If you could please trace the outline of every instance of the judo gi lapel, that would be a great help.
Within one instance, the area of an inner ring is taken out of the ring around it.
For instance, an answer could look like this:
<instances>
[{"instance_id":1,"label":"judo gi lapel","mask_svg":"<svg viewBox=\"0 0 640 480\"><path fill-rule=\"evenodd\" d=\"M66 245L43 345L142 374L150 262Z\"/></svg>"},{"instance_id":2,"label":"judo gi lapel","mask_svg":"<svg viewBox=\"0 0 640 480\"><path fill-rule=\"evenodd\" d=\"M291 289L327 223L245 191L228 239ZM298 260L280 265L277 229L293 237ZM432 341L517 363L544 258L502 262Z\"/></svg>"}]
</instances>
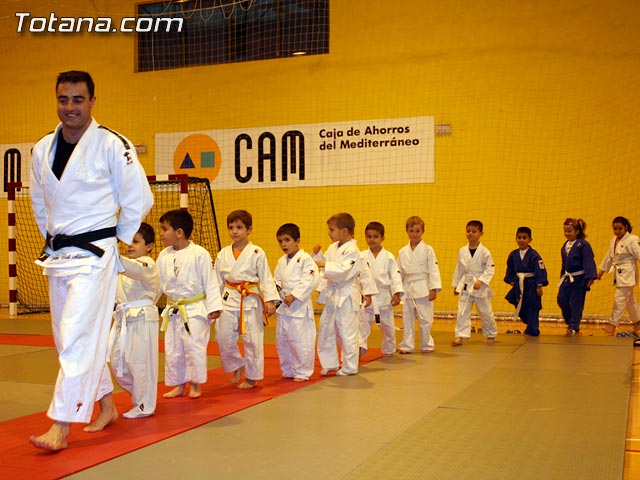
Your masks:
<instances>
[{"instance_id":1,"label":"judo gi lapel","mask_svg":"<svg viewBox=\"0 0 640 480\"><path fill-rule=\"evenodd\" d=\"M237 281L238 280L247 280L246 275L247 272L245 268L254 252L255 248L252 242L248 242L248 243L245 247L241 252L237 259L234 259L233 265L229 272L229 280ZM231 253L231 258L233 258L233 252L231 248Z\"/></svg>"},{"instance_id":2,"label":"judo gi lapel","mask_svg":"<svg viewBox=\"0 0 640 480\"><path fill-rule=\"evenodd\" d=\"M52 167L56 152L58 138L62 125L59 124L54 134L54 138L50 145L47 154L47 161L42 164L42 177L47 186L46 189L50 194L50 201L56 202L59 195L64 196L68 191L64 186L78 175L85 176L87 168L86 161L86 153L97 132L98 125L94 118L91 123L75 147L66 165L59 181L53 172Z\"/></svg>"}]
</instances>

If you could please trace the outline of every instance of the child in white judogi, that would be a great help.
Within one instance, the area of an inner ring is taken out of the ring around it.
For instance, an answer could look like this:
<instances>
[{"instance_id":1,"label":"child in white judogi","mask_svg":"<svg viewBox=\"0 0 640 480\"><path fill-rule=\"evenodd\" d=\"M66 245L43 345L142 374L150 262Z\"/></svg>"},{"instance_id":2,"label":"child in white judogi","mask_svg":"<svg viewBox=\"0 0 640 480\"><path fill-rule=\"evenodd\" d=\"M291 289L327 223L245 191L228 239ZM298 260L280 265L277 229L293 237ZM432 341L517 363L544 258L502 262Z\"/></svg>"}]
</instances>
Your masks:
<instances>
[{"instance_id":1,"label":"child in white judogi","mask_svg":"<svg viewBox=\"0 0 640 480\"><path fill-rule=\"evenodd\" d=\"M160 281L155 261L149 255L155 243L155 232L149 224L142 222L131 244L126 247L127 257L120 256L120 262L125 269L119 276L116 291L116 308L114 314L114 322L111 328L109 341L110 351L109 357L112 373L118 384L132 395L131 400L134 407L122 416L129 419L146 417L154 414L156 405L158 376L158 341L159 317L156 303L160 294Z\"/></svg>"},{"instance_id":2,"label":"child in white judogi","mask_svg":"<svg viewBox=\"0 0 640 480\"><path fill-rule=\"evenodd\" d=\"M474 303L476 304L481 320L485 343L492 344L497 334L497 328L491 305L491 297L495 295L489 284L495 272L495 266L489 250L480 243L480 238L483 234L483 224L478 219L467 222L466 229L466 235L469 243L460 249L456 268L454 274L452 284L454 288L454 295L460 295L458 305L457 320L454 340L452 342L452 346L461 346L464 339L470 338L471 328L471 310Z\"/></svg>"},{"instance_id":3,"label":"child in white judogi","mask_svg":"<svg viewBox=\"0 0 640 480\"><path fill-rule=\"evenodd\" d=\"M157 262L161 283L161 287L167 298L167 304L162 313L162 330L166 331L164 340L165 346L165 384L174 388L162 396L166 398L174 398L186 394L186 383L190 382L189 398L198 398L202 395L201 386L207 379L207 347L209 342L211 322L218 318L222 309L219 284L213 270L211 256L207 250L189 240L193 227L193 219L186 210L171 210L160 217L160 236L166 248L159 254Z\"/></svg>"},{"instance_id":4,"label":"child in white judogi","mask_svg":"<svg viewBox=\"0 0 640 480\"><path fill-rule=\"evenodd\" d=\"M605 272L611 271L613 278L613 283L616 287L613 310L609 322L605 324L603 328L607 334L613 335L626 308L630 319L634 324L634 331L640 335L640 309L634 295L634 289L638 279L637 263L640 259L640 252L639 237L631 234L632 226L627 218L619 216L613 219L612 225L615 237L611 239L607 253L599 267L597 278L601 279Z\"/></svg>"},{"instance_id":5,"label":"child in white judogi","mask_svg":"<svg viewBox=\"0 0 640 480\"><path fill-rule=\"evenodd\" d=\"M363 319L360 323L360 352L366 351L368 347L368 339L374 322L378 325L382 332L381 353L386 356L392 355L396 350L396 340L393 307L399 304L404 293L402 282L395 257L381 245L384 239L384 226L378 222L370 222L365 229L365 237L369 248L361 252L368 265L376 285L378 291L377 295L372 296L372 305L362 310Z\"/></svg>"},{"instance_id":6,"label":"child in white judogi","mask_svg":"<svg viewBox=\"0 0 640 480\"><path fill-rule=\"evenodd\" d=\"M300 231L298 226L290 222L281 226L276 234L279 245L285 254L279 260L274 273L275 282L279 290L282 301L276 310L277 318L275 341L283 377L291 378L295 381L307 381L314 372L316 328L311 294L319 284L319 274L317 265L307 253L299 247Z\"/></svg>"},{"instance_id":7,"label":"child in white judogi","mask_svg":"<svg viewBox=\"0 0 640 480\"><path fill-rule=\"evenodd\" d=\"M317 303L326 303L321 315L318 332L318 354L322 368L321 374L325 375L334 370L337 376L355 375L358 371L358 349L359 339L358 314L362 297L364 297L365 307L371 305L371 295L378 293L376 287L370 276L361 278L365 264L353 236L355 225L353 217L347 213L341 213L332 216L327 222L330 237L333 242L326 251L325 272L326 285L318 297ZM338 345L342 350L342 368L339 367ZM366 281L361 288L360 283Z\"/></svg>"},{"instance_id":8,"label":"child in white judogi","mask_svg":"<svg viewBox=\"0 0 640 480\"><path fill-rule=\"evenodd\" d=\"M398 265L404 288L405 294L403 302L403 338L398 349L400 353L411 353L415 347L415 320L417 316L421 335L420 352L429 353L435 349L435 342L431 335L434 313L434 302L441 289L441 279L437 259L433 248L422 240L425 226L424 222L419 216L413 216L406 220L406 231L410 242L400 250L398 256Z\"/></svg>"},{"instance_id":9,"label":"child in white judogi","mask_svg":"<svg viewBox=\"0 0 640 480\"><path fill-rule=\"evenodd\" d=\"M255 387L258 380L264 379L264 323L268 317L275 313L275 301L280 299L270 270L265 252L259 247L251 243L248 238L252 230L252 215L244 210L237 210L230 213L227 218L228 231L233 244L222 248L216 259L215 270L222 291L223 311L216 325L216 337L225 374L233 372L232 383L239 383L238 388L246 389ZM238 344L239 336L244 342L244 360L241 354ZM245 380L239 384L244 371Z\"/></svg>"}]
</instances>

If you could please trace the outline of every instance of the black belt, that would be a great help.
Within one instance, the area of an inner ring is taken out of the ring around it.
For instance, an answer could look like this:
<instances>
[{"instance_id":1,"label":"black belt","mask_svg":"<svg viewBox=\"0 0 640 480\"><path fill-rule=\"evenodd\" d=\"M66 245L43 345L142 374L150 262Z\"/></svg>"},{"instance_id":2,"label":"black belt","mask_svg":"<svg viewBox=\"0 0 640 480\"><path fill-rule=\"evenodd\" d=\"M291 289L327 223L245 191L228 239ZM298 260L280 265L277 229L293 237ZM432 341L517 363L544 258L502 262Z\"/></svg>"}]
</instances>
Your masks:
<instances>
[{"instance_id":1,"label":"black belt","mask_svg":"<svg viewBox=\"0 0 640 480\"><path fill-rule=\"evenodd\" d=\"M60 234L52 236L47 232L46 245L55 251L65 247L77 247L88 251L99 257L102 257L104 253L103 249L91 243L95 241L116 236L116 227L109 227L75 235L70 235Z\"/></svg>"}]
</instances>

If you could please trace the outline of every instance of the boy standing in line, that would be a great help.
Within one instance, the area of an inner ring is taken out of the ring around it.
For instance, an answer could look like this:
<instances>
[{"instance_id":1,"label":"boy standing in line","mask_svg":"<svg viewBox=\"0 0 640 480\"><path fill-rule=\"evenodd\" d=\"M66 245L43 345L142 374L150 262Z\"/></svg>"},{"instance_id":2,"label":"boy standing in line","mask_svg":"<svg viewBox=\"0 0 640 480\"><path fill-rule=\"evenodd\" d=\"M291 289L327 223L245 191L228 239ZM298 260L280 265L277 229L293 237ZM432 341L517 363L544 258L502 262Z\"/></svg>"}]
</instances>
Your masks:
<instances>
[{"instance_id":1,"label":"boy standing in line","mask_svg":"<svg viewBox=\"0 0 640 480\"><path fill-rule=\"evenodd\" d=\"M277 240L284 254L279 260L274 275L276 284L279 289L282 302L277 308L276 343L283 378L291 378L297 382L308 380L314 371L316 331L315 320L311 295L318 285L320 279L317 265L307 253L300 248L300 231L298 226L290 222L281 226L276 233Z\"/></svg>"},{"instance_id":2,"label":"boy standing in line","mask_svg":"<svg viewBox=\"0 0 640 480\"><path fill-rule=\"evenodd\" d=\"M365 229L365 236L369 249L361 252L368 264L379 293L373 299L372 305L364 309L364 321L360 323L360 349L368 349L367 341L374 321L378 324L383 333L381 348L382 355L391 356L396 350L396 339L393 307L399 304L404 293L402 282L395 257L382 246L385 230L383 225L378 222L370 222Z\"/></svg>"},{"instance_id":3,"label":"boy standing in line","mask_svg":"<svg viewBox=\"0 0 640 480\"><path fill-rule=\"evenodd\" d=\"M480 317L486 344L492 344L497 334L497 328L494 318L491 305L491 297L495 295L489 284L495 272L495 267L491 254L487 248L479 242L483 232L483 223L478 220L470 220L466 226L466 233L468 244L461 248L459 252L457 265L454 274L452 284L454 288L454 295L460 295L458 304L457 321L453 346L461 346L464 339L470 338L471 328L471 310L474 303L476 304Z\"/></svg>"},{"instance_id":4,"label":"boy standing in line","mask_svg":"<svg viewBox=\"0 0 640 480\"><path fill-rule=\"evenodd\" d=\"M165 332L165 385L175 387L163 395L166 399L186 395L186 382L190 383L189 397L193 399L201 396L201 385L207 381L207 348L210 337L210 324L221 315L222 305L219 286L213 271L211 256L207 250L189 240L193 229L193 220L188 211L179 209L168 211L160 217L160 236L166 248L159 254L157 262L162 291L167 295L167 304L162 313L163 320L161 330Z\"/></svg>"},{"instance_id":5,"label":"boy standing in line","mask_svg":"<svg viewBox=\"0 0 640 480\"><path fill-rule=\"evenodd\" d=\"M264 325L263 320L275 313L275 301L280 299L270 270L265 252L259 247L251 243L248 238L252 230L252 215L244 210L234 210L227 216L227 225L232 244L221 249L216 259L214 268L223 291L222 295L223 311L216 325L216 336L225 373L233 372L232 382L242 389L254 388L259 380L264 379ZM243 340L244 348L244 359L240 353L238 342L240 336ZM244 372L245 380L240 383Z\"/></svg>"},{"instance_id":6,"label":"boy standing in line","mask_svg":"<svg viewBox=\"0 0 640 480\"><path fill-rule=\"evenodd\" d=\"M520 318L523 323L527 325L523 334L531 336L539 336L539 312L542 308L541 298L543 293L542 287L548 285L547 273L541 256L530 245L532 239L530 227L518 227L516 234L516 241L519 248L510 253L507 260L507 269L504 281L513 287L504 298L516 307L514 319Z\"/></svg>"},{"instance_id":7,"label":"boy standing in line","mask_svg":"<svg viewBox=\"0 0 640 480\"><path fill-rule=\"evenodd\" d=\"M406 231L410 242L400 250L398 256L398 264L402 278L405 292L405 297L403 305L403 339L399 347L399 352L404 354L412 352L415 347L415 320L417 316L421 333L421 343L420 350L424 353L432 353L435 347L435 342L430 333L432 328L434 312L434 302L438 292L442 289L440 273L436 256L433 248L422 240L425 224L419 216L413 216L406 220Z\"/></svg>"},{"instance_id":8,"label":"boy standing in line","mask_svg":"<svg viewBox=\"0 0 640 480\"><path fill-rule=\"evenodd\" d=\"M157 398L158 368L158 311L156 304L160 295L160 281L156 263L149 255L155 245L155 232L149 224L142 222L131 244L126 247L127 257L119 257L124 270L119 276L116 291L116 307L109 340L110 350L110 364L113 375L120 386L131 393L133 408L122 415L128 419L147 417L154 414Z\"/></svg>"},{"instance_id":9,"label":"boy standing in line","mask_svg":"<svg viewBox=\"0 0 640 480\"><path fill-rule=\"evenodd\" d=\"M326 251L325 272L324 276L327 283L317 299L318 303L325 303L325 307L321 315L318 332L318 353L322 369L320 374L325 375L335 370L337 376L355 375L358 371L359 348L358 314L362 297L364 297L364 307L371 305L371 295L378 293L375 284L364 269L366 266L354 239L355 220L349 213L339 213L329 218L327 222L329 236L333 242ZM339 368L338 341L342 349L342 368Z\"/></svg>"}]
</instances>

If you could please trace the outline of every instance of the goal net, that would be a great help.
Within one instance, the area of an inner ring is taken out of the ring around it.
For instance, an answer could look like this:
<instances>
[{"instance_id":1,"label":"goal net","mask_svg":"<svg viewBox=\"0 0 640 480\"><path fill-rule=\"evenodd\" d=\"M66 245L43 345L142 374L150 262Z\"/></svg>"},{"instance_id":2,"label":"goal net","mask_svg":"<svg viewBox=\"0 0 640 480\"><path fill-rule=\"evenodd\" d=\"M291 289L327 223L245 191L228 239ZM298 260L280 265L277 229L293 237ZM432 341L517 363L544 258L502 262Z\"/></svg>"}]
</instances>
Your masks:
<instances>
[{"instance_id":1,"label":"goal net","mask_svg":"<svg viewBox=\"0 0 640 480\"><path fill-rule=\"evenodd\" d=\"M14 209L9 208L9 234L10 306L11 314L49 311L49 302L47 280L40 267L33 262L41 253L44 241L34 219L29 196L29 186L18 183L9 184L8 198ZM190 177L183 175L173 175L161 180L156 177L149 177L154 199L154 205L144 220L156 229L156 243L151 255L155 259L163 248L158 233L160 216L167 211L180 208L188 208L194 220L194 229L190 239L207 249L214 259L220 249L220 240L209 179Z\"/></svg>"}]
</instances>

